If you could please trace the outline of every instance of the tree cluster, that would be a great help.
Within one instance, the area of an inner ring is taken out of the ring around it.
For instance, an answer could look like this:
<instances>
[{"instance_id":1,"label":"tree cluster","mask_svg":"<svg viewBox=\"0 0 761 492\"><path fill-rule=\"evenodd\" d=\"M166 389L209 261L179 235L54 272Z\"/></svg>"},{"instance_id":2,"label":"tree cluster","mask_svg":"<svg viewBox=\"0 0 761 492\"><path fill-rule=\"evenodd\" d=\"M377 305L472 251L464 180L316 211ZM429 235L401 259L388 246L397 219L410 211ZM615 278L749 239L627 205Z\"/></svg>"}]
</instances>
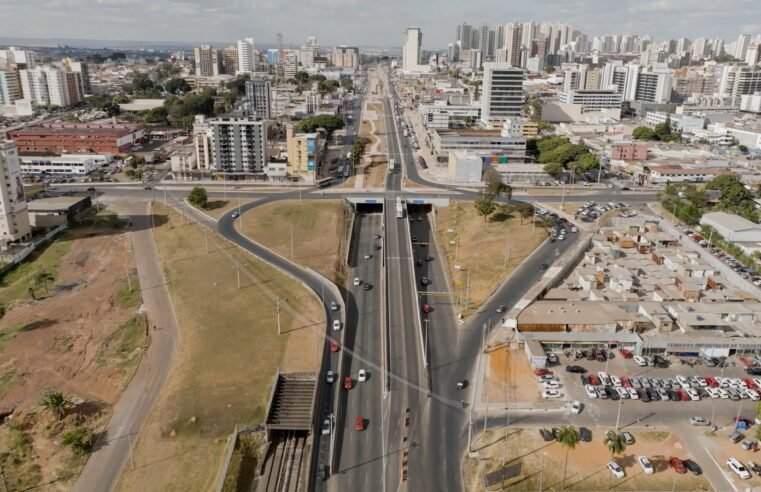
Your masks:
<instances>
[{"instance_id":1,"label":"tree cluster","mask_svg":"<svg viewBox=\"0 0 761 492\"><path fill-rule=\"evenodd\" d=\"M534 150L539 163L544 164L544 171L553 176L557 176L563 173L566 169L571 171L576 177L597 168L599 164L597 157L593 155L583 143L575 144L571 143L568 138L554 136L540 139L527 145L527 148Z\"/></svg>"},{"instance_id":2,"label":"tree cluster","mask_svg":"<svg viewBox=\"0 0 761 492\"><path fill-rule=\"evenodd\" d=\"M192 205L198 208L205 209L208 205L208 197L205 187L195 186L191 191L188 196L188 202Z\"/></svg>"},{"instance_id":3,"label":"tree cluster","mask_svg":"<svg viewBox=\"0 0 761 492\"><path fill-rule=\"evenodd\" d=\"M494 201L495 197L499 195L506 195L509 201L512 196L512 187L504 183L499 173L492 168L489 168L484 177L485 185L484 192L481 198L474 203L477 213L483 217L486 223L489 216L497 210L498 206ZM509 214L511 210L505 210Z\"/></svg>"},{"instance_id":4,"label":"tree cluster","mask_svg":"<svg viewBox=\"0 0 761 492\"><path fill-rule=\"evenodd\" d=\"M355 166L359 164L365 153L365 146L369 143L368 139L362 137L358 137L355 141L352 147L351 154L351 163Z\"/></svg>"},{"instance_id":5,"label":"tree cluster","mask_svg":"<svg viewBox=\"0 0 761 492\"><path fill-rule=\"evenodd\" d=\"M667 117L666 121L657 125L652 129L645 126L641 126L634 129L633 134L633 138L638 140L657 141L669 142L682 140L681 133L672 131L670 117Z\"/></svg>"},{"instance_id":6,"label":"tree cluster","mask_svg":"<svg viewBox=\"0 0 761 492\"><path fill-rule=\"evenodd\" d=\"M298 123L298 130L301 132L310 133L314 132L319 128L324 128L327 132L329 136L331 134L336 130L344 127L344 123L341 117L330 115L317 115L303 118Z\"/></svg>"}]
</instances>

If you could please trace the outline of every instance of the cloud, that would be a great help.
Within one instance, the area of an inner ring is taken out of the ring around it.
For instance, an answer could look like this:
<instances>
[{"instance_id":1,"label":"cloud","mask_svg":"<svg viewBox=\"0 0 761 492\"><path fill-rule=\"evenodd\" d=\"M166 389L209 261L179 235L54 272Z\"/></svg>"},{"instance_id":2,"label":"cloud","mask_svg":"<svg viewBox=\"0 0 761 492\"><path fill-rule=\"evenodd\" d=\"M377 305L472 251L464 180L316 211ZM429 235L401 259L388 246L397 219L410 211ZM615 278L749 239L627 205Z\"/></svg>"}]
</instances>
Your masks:
<instances>
[{"instance_id":1,"label":"cloud","mask_svg":"<svg viewBox=\"0 0 761 492\"><path fill-rule=\"evenodd\" d=\"M682 37L722 37L731 42L742 32L755 35L761 33L756 0L713 0L706 2L691 0L541 0L530 2L511 0L479 0L475 2L459 0L249 0L0 0L0 35L16 37L73 38L197 42L203 40L231 41L246 36L253 36L260 42L273 43L277 32L282 32L287 44L301 44L308 35L316 35L323 46L341 43L360 45L401 46L403 29L408 26L421 26L424 34L423 47L429 49L444 48L454 37L456 25L464 21L478 26L486 21L492 29L499 23L535 20L562 21L591 36L608 33L650 34L657 40Z\"/></svg>"}]
</instances>

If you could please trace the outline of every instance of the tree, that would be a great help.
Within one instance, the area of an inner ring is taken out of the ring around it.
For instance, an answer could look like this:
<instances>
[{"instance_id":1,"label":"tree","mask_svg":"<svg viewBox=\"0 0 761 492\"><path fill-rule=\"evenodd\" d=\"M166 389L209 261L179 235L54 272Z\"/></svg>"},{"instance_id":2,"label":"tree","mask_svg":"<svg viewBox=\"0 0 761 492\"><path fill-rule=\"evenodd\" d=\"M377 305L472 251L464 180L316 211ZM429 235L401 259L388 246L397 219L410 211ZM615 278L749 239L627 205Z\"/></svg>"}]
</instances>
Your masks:
<instances>
[{"instance_id":1,"label":"tree","mask_svg":"<svg viewBox=\"0 0 761 492\"><path fill-rule=\"evenodd\" d=\"M655 131L649 128L650 127L641 126L634 129L632 135L634 139L641 140L654 140L656 136Z\"/></svg>"},{"instance_id":2,"label":"tree","mask_svg":"<svg viewBox=\"0 0 761 492\"><path fill-rule=\"evenodd\" d=\"M51 412L58 420L62 420L65 416L68 409L73 404L70 398L59 391L48 390L40 401L40 405Z\"/></svg>"},{"instance_id":3,"label":"tree","mask_svg":"<svg viewBox=\"0 0 761 492\"><path fill-rule=\"evenodd\" d=\"M191 191L188 196L188 202L194 206L201 208L206 208L208 204L208 196L205 187L195 186Z\"/></svg>"},{"instance_id":4,"label":"tree","mask_svg":"<svg viewBox=\"0 0 761 492\"><path fill-rule=\"evenodd\" d=\"M95 443L95 436L91 429L84 427L77 427L63 434L62 439L62 443L71 448L75 455L80 456L88 454L92 449Z\"/></svg>"},{"instance_id":5,"label":"tree","mask_svg":"<svg viewBox=\"0 0 761 492\"><path fill-rule=\"evenodd\" d=\"M748 147L745 145L741 144L737 146L739 151L744 153L748 152Z\"/></svg>"},{"instance_id":6,"label":"tree","mask_svg":"<svg viewBox=\"0 0 761 492\"><path fill-rule=\"evenodd\" d=\"M544 165L543 170L548 174L555 177L563 173L564 169L563 165L558 162L552 162Z\"/></svg>"},{"instance_id":7,"label":"tree","mask_svg":"<svg viewBox=\"0 0 761 492\"><path fill-rule=\"evenodd\" d=\"M121 109L119 105L112 102L108 102L110 103L105 104L101 109L106 113L108 117L113 117L117 116L121 113Z\"/></svg>"},{"instance_id":8,"label":"tree","mask_svg":"<svg viewBox=\"0 0 761 492\"><path fill-rule=\"evenodd\" d=\"M484 222L486 222L489 216L496 210L496 206L491 195L485 195L477 201L476 201L474 205L478 214L484 218Z\"/></svg>"},{"instance_id":9,"label":"tree","mask_svg":"<svg viewBox=\"0 0 761 492\"><path fill-rule=\"evenodd\" d=\"M341 117L330 115L318 115L304 118L298 122L298 129L300 132L309 133L315 132L319 128L324 128L330 136L335 130L345 127L344 126L344 122Z\"/></svg>"},{"instance_id":10,"label":"tree","mask_svg":"<svg viewBox=\"0 0 761 492\"><path fill-rule=\"evenodd\" d=\"M504 183L500 174L493 168L489 168L486 173L485 177L486 187L486 192L491 195L494 196L505 194L507 195L509 200L512 196L512 188Z\"/></svg>"},{"instance_id":11,"label":"tree","mask_svg":"<svg viewBox=\"0 0 761 492\"><path fill-rule=\"evenodd\" d=\"M568 456L570 450L575 448L581 439L579 431L574 426L565 426L560 428L557 436L557 440L562 446L566 448L566 451L563 480L563 488L565 488L566 474L567 472Z\"/></svg>"},{"instance_id":12,"label":"tree","mask_svg":"<svg viewBox=\"0 0 761 492\"><path fill-rule=\"evenodd\" d=\"M515 208L516 212L520 215L521 221L521 225L523 225L525 219L534 216L534 209L532 205L527 203L522 202L517 204Z\"/></svg>"},{"instance_id":13,"label":"tree","mask_svg":"<svg viewBox=\"0 0 761 492\"><path fill-rule=\"evenodd\" d=\"M340 80L340 84L343 89L347 91L352 91L353 89L353 82L351 78L347 77L342 77Z\"/></svg>"},{"instance_id":14,"label":"tree","mask_svg":"<svg viewBox=\"0 0 761 492\"><path fill-rule=\"evenodd\" d=\"M626 441L623 435L620 433L612 431L608 431L605 437L604 442L609 451L611 451L611 456L623 453L626 448Z\"/></svg>"},{"instance_id":15,"label":"tree","mask_svg":"<svg viewBox=\"0 0 761 492\"><path fill-rule=\"evenodd\" d=\"M43 270L36 273L34 277L35 284L39 286L39 285L43 285L46 292L47 292L47 282L53 282L54 278L53 274L47 271Z\"/></svg>"},{"instance_id":16,"label":"tree","mask_svg":"<svg viewBox=\"0 0 761 492\"><path fill-rule=\"evenodd\" d=\"M247 74L241 74L231 81L227 82L226 87L237 96L241 96L245 94L245 88L246 82L250 80L250 76Z\"/></svg>"},{"instance_id":17,"label":"tree","mask_svg":"<svg viewBox=\"0 0 761 492\"><path fill-rule=\"evenodd\" d=\"M186 80L182 78L178 77L174 77L167 81L164 85L165 91L171 94L182 95L191 91L193 89Z\"/></svg>"},{"instance_id":18,"label":"tree","mask_svg":"<svg viewBox=\"0 0 761 492\"><path fill-rule=\"evenodd\" d=\"M309 75L307 72L301 71L297 71L294 76L295 81L299 86L299 90L301 90L304 84L308 82L309 80Z\"/></svg>"},{"instance_id":19,"label":"tree","mask_svg":"<svg viewBox=\"0 0 761 492\"><path fill-rule=\"evenodd\" d=\"M155 88L155 84L153 82L146 73L138 72L133 72L132 81L132 86L133 92L141 92L139 93L147 92Z\"/></svg>"},{"instance_id":20,"label":"tree","mask_svg":"<svg viewBox=\"0 0 761 492\"><path fill-rule=\"evenodd\" d=\"M555 67L552 65L548 65L550 64L546 65L545 64L544 71L548 73L552 73L555 71Z\"/></svg>"},{"instance_id":21,"label":"tree","mask_svg":"<svg viewBox=\"0 0 761 492\"><path fill-rule=\"evenodd\" d=\"M130 100L126 95L122 94L118 94L114 95L111 101L112 103L117 104L125 104L130 102Z\"/></svg>"},{"instance_id":22,"label":"tree","mask_svg":"<svg viewBox=\"0 0 761 492\"><path fill-rule=\"evenodd\" d=\"M144 123L151 124L167 124L168 112L166 108L162 106L163 107L159 107L151 109L142 113Z\"/></svg>"}]
</instances>

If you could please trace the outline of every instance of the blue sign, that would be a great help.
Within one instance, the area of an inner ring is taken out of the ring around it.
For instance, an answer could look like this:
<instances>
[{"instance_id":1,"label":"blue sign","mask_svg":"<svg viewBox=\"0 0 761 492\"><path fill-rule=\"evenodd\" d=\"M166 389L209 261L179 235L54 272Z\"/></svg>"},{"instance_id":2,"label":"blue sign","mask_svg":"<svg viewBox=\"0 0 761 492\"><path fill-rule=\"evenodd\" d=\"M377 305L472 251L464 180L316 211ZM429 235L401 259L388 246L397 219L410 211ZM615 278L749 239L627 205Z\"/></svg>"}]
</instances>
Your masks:
<instances>
[{"instance_id":1,"label":"blue sign","mask_svg":"<svg viewBox=\"0 0 761 492\"><path fill-rule=\"evenodd\" d=\"M738 421L736 425L736 430L743 431L747 430L747 423L744 421Z\"/></svg>"},{"instance_id":2,"label":"blue sign","mask_svg":"<svg viewBox=\"0 0 761 492\"><path fill-rule=\"evenodd\" d=\"M364 203L369 204L375 204L379 202L375 199L366 199L365 198Z\"/></svg>"},{"instance_id":3,"label":"blue sign","mask_svg":"<svg viewBox=\"0 0 761 492\"><path fill-rule=\"evenodd\" d=\"M412 203L415 204L423 204L426 202L423 200L412 200Z\"/></svg>"}]
</instances>

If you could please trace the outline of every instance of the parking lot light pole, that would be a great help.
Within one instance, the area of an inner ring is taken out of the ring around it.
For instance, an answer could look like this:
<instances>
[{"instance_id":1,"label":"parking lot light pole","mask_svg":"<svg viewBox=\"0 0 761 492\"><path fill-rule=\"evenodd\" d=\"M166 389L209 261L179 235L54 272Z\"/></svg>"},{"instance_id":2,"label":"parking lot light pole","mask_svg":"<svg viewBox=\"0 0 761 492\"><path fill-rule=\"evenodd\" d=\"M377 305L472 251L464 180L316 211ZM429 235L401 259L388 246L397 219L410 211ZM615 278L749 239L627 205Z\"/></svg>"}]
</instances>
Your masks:
<instances>
[{"instance_id":1,"label":"parking lot light pole","mask_svg":"<svg viewBox=\"0 0 761 492\"><path fill-rule=\"evenodd\" d=\"M608 341L606 347L606 352L605 357L606 355L606 362L605 371L607 374L608 370L610 357L609 358L610 346L610 341Z\"/></svg>"},{"instance_id":2,"label":"parking lot light pole","mask_svg":"<svg viewBox=\"0 0 761 492\"><path fill-rule=\"evenodd\" d=\"M620 418L622 405L623 399L619 399L619 402L617 415L616 424L615 428L617 433L619 429Z\"/></svg>"}]
</instances>

